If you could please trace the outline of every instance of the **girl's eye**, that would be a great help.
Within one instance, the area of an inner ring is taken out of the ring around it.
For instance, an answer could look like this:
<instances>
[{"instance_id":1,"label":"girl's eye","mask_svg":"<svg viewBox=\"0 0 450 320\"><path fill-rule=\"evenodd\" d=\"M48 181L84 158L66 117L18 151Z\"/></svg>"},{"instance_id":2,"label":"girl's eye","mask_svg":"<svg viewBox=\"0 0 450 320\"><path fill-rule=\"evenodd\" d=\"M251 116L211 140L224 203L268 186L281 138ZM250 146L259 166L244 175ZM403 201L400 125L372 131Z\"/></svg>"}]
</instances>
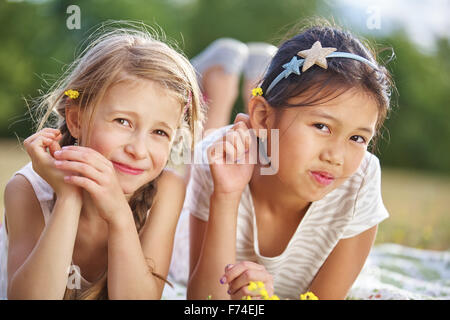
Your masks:
<instances>
[{"instance_id":1,"label":"girl's eye","mask_svg":"<svg viewBox=\"0 0 450 320\"><path fill-rule=\"evenodd\" d=\"M315 127L320 130L323 131L329 132L330 131L328 127L325 125L321 123L318 123L314 124Z\"/></svg>"},{"instance_id":2,"label":"girl's eye","mask_svg":"<svg viewBox=\"0 0 450 320\"><path fill-rule=\"evenodd\" d=\"M357 135L355 135L350 138L350 139L358 143L366 144L364 143L366 143L366 139L364 137Z\"/></svg>"},{"instance_id":3,"label":"girl's eye","mask_svg":"<svg viewBox=\"0 0 450 320\"><path fill-rule=\"evenodd\" d=\"M169 136L165 131L161 130L157 129L159 130L155 130L154 132L159 135L164 136L170 137Z\"/></svg>"},{"instance_id":4,"label":"girl's eye","mask_svg":"<svg viewBox=\"0 0 450 320\"><path fill-rule=\"evenodd\" d=\"M128 120L121 118L117 119L114 120L116 121L122 125L125 126L131 126Z\"/></svg>"}]
</instances>

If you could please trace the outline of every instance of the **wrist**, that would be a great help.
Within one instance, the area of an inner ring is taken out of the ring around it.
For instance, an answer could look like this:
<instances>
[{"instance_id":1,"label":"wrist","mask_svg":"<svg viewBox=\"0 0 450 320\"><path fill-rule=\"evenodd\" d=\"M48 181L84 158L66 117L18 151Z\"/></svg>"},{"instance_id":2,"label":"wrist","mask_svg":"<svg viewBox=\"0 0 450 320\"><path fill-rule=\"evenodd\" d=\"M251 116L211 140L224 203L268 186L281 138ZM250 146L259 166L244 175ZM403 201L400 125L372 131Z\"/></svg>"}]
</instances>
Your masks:
<instances>
[{"instance_id":1,"label":"wrist","mask_svg":"<svg viewBox=\"0 0 450 320\"><path fill-rule=\"evenodd\" d=\"M110 230L113 231L120 231L132 228L136 229L136 226L134 220L133 214L130 207L127 207L122 210L118 210L115 214L109 215L113 217L111 218L106 221Z\"/></svg>"},{"instance_id":2,"label":"wrist","mask_svg":"<svg viewBox=\"0 0 450 320\"><path fill-rule=\"evenodd\" d=\"M56 200L65 203L70 203L76 205L80 205L81 207L82 201L82 195L76 192L72 192L68 191L69 192L62 192L56 193Z\"/></svg>"},{"instance_id":3,"label":"wrist","mask_svg":"<svg viewBox=\"0 0 450 320\"><path fill-rule=\"evenodd\" d=\"M233 220L237 219L236 218L238 213L238 209L242 193L227 193L225 194L212 192L210 199L210 215L223 215L227 216Z\"/></svg>"},{"instance_id":4,"label":"wrist","mask_svg":"<svg viewBox=\"0 0 450 320\"><path fill-rule=\"evenodd\" d=\"M243 191L227 192L216 191L215 189L211 195L211 201L224 201L228 203L231 201L231 202L235 201L239 202L241 198Z\"/></svg>"}]
</instances>

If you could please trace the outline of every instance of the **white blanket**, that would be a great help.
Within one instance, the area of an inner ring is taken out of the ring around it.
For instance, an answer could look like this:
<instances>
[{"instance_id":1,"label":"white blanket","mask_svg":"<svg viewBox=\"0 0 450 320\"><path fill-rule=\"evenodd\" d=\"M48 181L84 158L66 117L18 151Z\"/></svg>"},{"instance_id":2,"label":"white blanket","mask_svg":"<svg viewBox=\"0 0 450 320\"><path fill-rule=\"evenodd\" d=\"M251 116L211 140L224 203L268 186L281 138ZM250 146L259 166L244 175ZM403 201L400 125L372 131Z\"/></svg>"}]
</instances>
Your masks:
<instances>
[{"instance_id":1,"label":"white blanket","mask_svg":"<svg viewBox=\"0 0 450 320\"><path fill-rule=\"evenodd\" d=\"M450 299L450 251L436 251L416 249L394 244L382 244L374 246L360 274L349 292L347 299L365 300L369 299L388 300L399 300ZM175 281L173 289L166 285L162 299L169 300L178 300L186 299L186 286Z\"/></svg>"}]
</instances>

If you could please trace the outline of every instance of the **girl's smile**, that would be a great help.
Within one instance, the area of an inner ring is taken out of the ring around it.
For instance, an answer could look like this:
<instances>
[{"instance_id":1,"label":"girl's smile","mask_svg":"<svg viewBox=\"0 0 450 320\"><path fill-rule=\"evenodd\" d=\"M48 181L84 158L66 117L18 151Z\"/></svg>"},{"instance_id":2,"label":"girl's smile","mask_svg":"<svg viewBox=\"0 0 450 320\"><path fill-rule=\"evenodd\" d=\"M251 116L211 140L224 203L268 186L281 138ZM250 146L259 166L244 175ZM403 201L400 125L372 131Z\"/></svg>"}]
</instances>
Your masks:
<instances>
[{"instance_id":1,"label":"girl's smile","mask_svg":"<svg viewBox=\"0 0 450 320\"><path fill-rule=\"evenodd\" d=\"M123 173L128 174L135 175L139 175L143 173L144 171L144 169L135 168L119 162L111 161L116 169Z\"/></svg>"},{"instance_id":2,"label":"girl's smile","mask_svg":"<svg viewBox=\"0 0 450 320\"><path fill-rule=\"evenodd\" d=\"M333 175L327 172L323 171L310 171L312 177L319 185L323 186L327 186L334 182L335 178Z\"/></svg>"}]
</instances>

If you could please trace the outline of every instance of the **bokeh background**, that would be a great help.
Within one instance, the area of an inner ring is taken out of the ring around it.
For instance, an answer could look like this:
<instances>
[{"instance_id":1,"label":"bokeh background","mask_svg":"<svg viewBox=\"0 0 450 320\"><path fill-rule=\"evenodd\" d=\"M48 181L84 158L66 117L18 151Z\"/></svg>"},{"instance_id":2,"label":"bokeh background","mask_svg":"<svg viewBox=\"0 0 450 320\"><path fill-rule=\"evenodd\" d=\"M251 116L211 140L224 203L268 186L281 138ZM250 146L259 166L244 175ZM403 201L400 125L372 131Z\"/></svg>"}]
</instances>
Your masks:
<instances>
[{"instance_id":1,"label":"bokeh background","mask_svg":"<svg viewBox=\"0 0 450 320\"><path fill-rule=\"evenodd\" d=\"M362 0L311 1L293 0L226 0L137 0L57 1L53 0L15 1L0 0L0 176L1 198L5 185L13 173L29 161L20 143L33 132L32 100L47 90L62 73L66 65L71 62L89 34L103 22L110 20L137 20L164 31L166 37L191 59L211 42L220 37L232 37L245 42L263 41L278 45L288 32L305 18L316 16L324 17L373 42L380 51L377 58L392 72L398 92L393 95L392 110L376 150L382 166L382 188L383 198L391 217L380 225L376 243L392 242L413 247L436 250L448 250L450 246L450 24L450 0L423 1L417 0L376 1ZM66 13L69 5L77 5L80 10L79 28L69 28L74 22L73 11ZM232 117L244 109L241 97L235 104ZM2 197L0 215L4 214Z\"/></svg>"}]
</instances>

